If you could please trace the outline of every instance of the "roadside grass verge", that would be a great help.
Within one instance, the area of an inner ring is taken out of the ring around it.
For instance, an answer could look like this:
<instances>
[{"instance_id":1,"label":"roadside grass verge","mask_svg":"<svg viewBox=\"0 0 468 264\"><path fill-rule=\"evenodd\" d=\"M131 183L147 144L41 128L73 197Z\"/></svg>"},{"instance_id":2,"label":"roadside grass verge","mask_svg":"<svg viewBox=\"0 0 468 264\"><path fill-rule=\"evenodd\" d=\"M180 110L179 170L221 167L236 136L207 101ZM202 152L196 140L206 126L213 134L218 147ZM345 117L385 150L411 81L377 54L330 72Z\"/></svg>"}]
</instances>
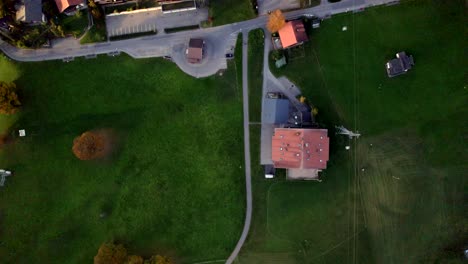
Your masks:
<instances>
[{"instance_id":1,"label":"roadside grass verge","mask_svg":"<svg viewBox=\"0 0 468 264\"><path fill-rule=\"evenodd\" d=\"M105 25L101 24L95 24L88 30L80 41L80 44L85 44L89 43L102 42L106 41L107 38Z\"/></svg>"},{"instance_id":2,"label":"roadside grass verge","mask_svg":"<svg viewBox=\"0 0 468 264\"><path fill-rule=\"evenodd\" d=\"M262 93L263 75L263 57L264 37L264 33L262 29L257 29L249 32L248 55L248 74L249 76L248 80L249 90L249 118L250 122L261 122Z\"/></svg>"},{"instance_id":3,"label":"roadside grass verge","mask_svg":"<svg viewBox=\"0 0 468 264\"><path fill-rule=\"evenodd\" d=\"M22 73L17 82L24 92L23 107L12 129L25 128L29 134L24 138L19 138L0 150L1 166L15 172L0 192L0 204L2 239L0 254L3 263L90 263L100 244L105 241L115 240L125 244L129 251L138 255L165 254L182 263L191 263L208 259L225 259L235 245L242 228L245 205L245 193L242 144L242 109L233 64L223 75L200 79L191 78L179 70L174 64L161 59L149 59L135 60L127 56L112 57L100 56L95 60L77 59L67 64L57 61L15 64ZM118 137L113 156L103 161L86 162L76 159L71 152L73 139L84 131L99 128L112 129Z\"/></svg>"},{"instance_id":4,"label":"roadside grass verge","mask_svg":"<svg viewBox=\"0 0 468 264\"><path fill-rule=\"evenodd\" d=\"M87 9L82 11L78 11L75 15L71 16L61 15L61 19L60 22L63 27L64 33L67 34L71 34L76 38L82 35L87 27L89 22L88 19L88 13Z\"/></svg>"},{"instance_id":5,"label":"roadside grass verge","mask_svg":"<svg viewBox=\"0 0 468 264\"><path fill-rule=\"evenodd\" d=\"M251 6L250 0L216 0L216 1L210 1L209 14L213 19L213 26L218 26L242 21L251 19L255 17L252 5Z\"/></svg>"},{"instance_id":6,"label":"roadside grass verge","mask_svg":"<svg viewBox=\"0 0 468 264\"><path fill-rule=\"evenodd\" d=\"M278 76L284 75L302 88L302 92L319 110L318 122L329 128L332 149L329 166L323 173L321 183L294 182L282 182L272 185L270 191L255 197L254 204L261 204L267 201L267 208L253 211L265 222L252 224L252 236L239 257L239 263L262 263L262 259L281 259L280 263L428 263L463 262L461 251L466 243L467 223L463 206L467 183L464 173L467 169L466 135L468 128L464 120L468 112L464 70L467 66L462 53L466 42L460 31L466 21L463 14L464 1L423 1L405 1L396 6L371 8L362 13L337 15L323 22L320 28L312 31L311 41L305 44L305 57L295 59L281 69L270 68ZM389 79L385 71L385 62L394 57L399 50L414 55L416 66L405 75ZM334 135L333 126L342 125L362 133L356 144L343 137ZM351 146L351 151L344 152L345 145ZM341 31L342 26L348 26L348 31ZM283 245L277 243L278 239L285 241Z\"/></svg>"}]
</instances>

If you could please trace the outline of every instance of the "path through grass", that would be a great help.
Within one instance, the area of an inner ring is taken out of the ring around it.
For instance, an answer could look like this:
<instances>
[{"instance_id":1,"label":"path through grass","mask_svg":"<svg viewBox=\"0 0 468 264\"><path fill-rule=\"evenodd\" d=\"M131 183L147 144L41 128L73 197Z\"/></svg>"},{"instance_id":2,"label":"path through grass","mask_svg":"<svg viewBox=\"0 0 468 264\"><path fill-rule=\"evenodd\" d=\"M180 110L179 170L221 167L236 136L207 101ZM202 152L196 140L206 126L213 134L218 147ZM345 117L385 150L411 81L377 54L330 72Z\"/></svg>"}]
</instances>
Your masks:
<instances>
[{"instance_id":1,"label":"path through grass","mask_svg":"<svg viewBox=\"0 0 468 264\"><path fill-rule=\"evenodd\" d=\"M24 106L18 121L13 125L13 129L25 128L29 135L0 150L0 161L3 167L11 169L15 173L0 191L0 230L2 238L0 257L3 263L90 263L100 244L105 241L114 240L124 243L132 254L148 256L157 253L168 254L181 263L226 258L236 243L242 228L244 211L244 186L242 140L242 107L233 64L224 75L198 80L185 75L172 63L159 59L135 60L126 56L116 57L99 56L96 60L79 59L67 64L58 61L17 64L23 75L17 81L22 90ZM119 141L114 154L108 161L86 162L76 159L71 152L73 138L85 131L97 128L109 128L117 133Z\"/></svg>"}]
</instances>

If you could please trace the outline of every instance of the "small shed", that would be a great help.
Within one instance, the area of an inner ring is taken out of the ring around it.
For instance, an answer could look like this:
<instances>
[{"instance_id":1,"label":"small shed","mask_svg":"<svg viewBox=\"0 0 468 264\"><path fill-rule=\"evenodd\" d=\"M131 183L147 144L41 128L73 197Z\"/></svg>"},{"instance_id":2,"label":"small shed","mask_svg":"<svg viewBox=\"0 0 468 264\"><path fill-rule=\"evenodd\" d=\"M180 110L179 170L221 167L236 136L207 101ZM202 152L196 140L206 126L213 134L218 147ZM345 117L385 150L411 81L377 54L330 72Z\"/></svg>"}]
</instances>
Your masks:
<instances>
[{"instance_id":1,"label":"small shed","mask_svg":"<svg viewBox=\"0 0 468 264\"><path fill-rule=\"evenodd\" d=\"M276 68L281 68L281 67L286 65L287 64L285 56L282 56L281 58L275 61L275 64Z\"/></svg>"},{"instance_id":2,"label":"small shed","mask_svg":"<svg viewBox=\"0 0 468 264\"><path fill-rule=\"evenodd\" d=\"M292 21L286 22L286 23L278 32L282 45L283 49L284 49L300 45L305 42L308 41L308 37L303 23L301 20L294 20Z\"/></svg>"},{"instance_id":3,"label":"small shed","mask_svg":"<svg viewBox=\"0 0 468 264\"><path fill-rule=\"evenodd\" d=\"M206 43L201 39L190 39L188 48L186 52L188 62L191 63L201 63L203 56L204 43Z\"/></svg>"}]
</instances>

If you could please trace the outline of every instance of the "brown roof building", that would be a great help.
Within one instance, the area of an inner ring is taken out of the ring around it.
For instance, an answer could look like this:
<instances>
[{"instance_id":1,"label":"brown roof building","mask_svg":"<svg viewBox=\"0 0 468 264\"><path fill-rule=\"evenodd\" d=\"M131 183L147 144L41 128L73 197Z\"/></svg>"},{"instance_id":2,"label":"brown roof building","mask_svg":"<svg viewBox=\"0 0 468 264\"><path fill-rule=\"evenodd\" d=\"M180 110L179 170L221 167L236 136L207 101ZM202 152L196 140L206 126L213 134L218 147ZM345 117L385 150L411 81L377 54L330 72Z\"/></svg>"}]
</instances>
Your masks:
<instances>
[{"instance_id":1,"label":"brown roof building","mask_svg":"<svg viewBox=\"0 0 468 264\"><path fill-rule=\"evenodd\" d=\"M288 22L278 31L282 45L283 48L287 48L302 44L304 42L308 41L308 38L304 25L301 20L294 20Z\"/></svg>"},{"instance_id":2,"label":"brown roof building","mask_svg":"<svg viewBox=\"0 0 468 264\"><path fill-rule=\"evenodd\" d=\"M67 11L68 12L73 10L77 5L84 4L84 1L82 0L55 0L57 7L60 13Z\"/></svg>"},{"instance_id":3,"label":"brown roof building","mask_svg":"<svg viewBox=\"0 0 468 264\"><path fill-rule=\"evenodd\" d=\"M283 168L288 169L288 178L293 179L318 179L318 174L321 170L326 169L329 158L329 140L326 129L307 129L285 128L276 128L272 140L272 160L275 168Z\"/></svg>"},{"instance_id":4,"label":"brown roof building","mask_svg":"<svg viewBox=\"0 0 468 264\"><path fill-rule=\"evenodd\" d=\"M187 48L186 53L187 61L190 63L201 63L203 56L204 50L203 52L204 46L204 41L201 39L191 39L190 38L188 50Z\"/></svg>"}]
</instances>

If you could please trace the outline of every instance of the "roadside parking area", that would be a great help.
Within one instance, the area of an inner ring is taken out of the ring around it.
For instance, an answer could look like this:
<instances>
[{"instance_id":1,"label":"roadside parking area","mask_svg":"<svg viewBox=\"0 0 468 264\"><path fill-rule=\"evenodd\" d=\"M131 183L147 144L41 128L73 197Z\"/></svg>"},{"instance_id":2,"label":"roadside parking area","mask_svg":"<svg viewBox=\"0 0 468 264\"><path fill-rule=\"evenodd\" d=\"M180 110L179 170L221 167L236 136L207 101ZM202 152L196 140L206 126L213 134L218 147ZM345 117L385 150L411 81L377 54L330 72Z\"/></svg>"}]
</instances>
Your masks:
<instances>
[{"instance_id":1,"label":"roadside parking area","mask_svg":"<svg viewBox=\"0 0 468 264\"><path fill-rule=\"evenodd\" d=\"M158 34L164 34L164 28L173 28L194 25L198 25L203 21L208 19L208 10L206 8L167 14L163 14L161 8L152 8L148 9L145 9L106 15L106 26L108 37L111 37L139 33L153 31L157 30Z\"/></svg>"}]
</instances>

